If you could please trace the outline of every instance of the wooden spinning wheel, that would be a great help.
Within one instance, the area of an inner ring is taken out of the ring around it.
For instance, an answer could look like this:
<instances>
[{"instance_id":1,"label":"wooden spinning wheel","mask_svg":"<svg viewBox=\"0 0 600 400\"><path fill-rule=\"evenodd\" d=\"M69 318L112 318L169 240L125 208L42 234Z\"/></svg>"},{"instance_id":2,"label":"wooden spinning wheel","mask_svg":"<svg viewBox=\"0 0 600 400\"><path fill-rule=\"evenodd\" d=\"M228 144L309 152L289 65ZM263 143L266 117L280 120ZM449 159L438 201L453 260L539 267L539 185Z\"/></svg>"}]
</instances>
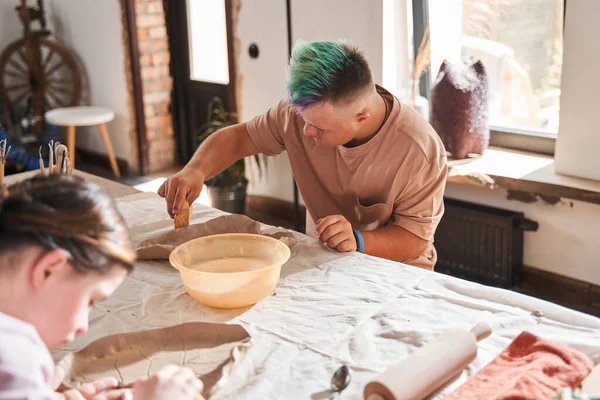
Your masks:
<instances>
[{"instance_id":1,"label":"wooden spinning wheel","mask_svg":"<svg viewBox=\"0 0 600 400\"><path fill-rule=\"evenodd\" d=\"M26 0L21 0L21 5L16 8L24 27L24 37L10 44L2 53L0 57L0 94L9 106L16 107L28 105L32 102L36 103L46 110L53 108L78 105L81 98L81 77L75 60L65 48L53 41L44 38L51 34L46 28L45 14L42 0L38 0L38 8L27 7ZM39 20L42 30L32 31L29 25L35 20Z\"/></svg>"},{"instance_id":2,"label":"wooden spinning wheel","mask_svg":"<svg viewBox=\"0 0 600 400\"><path fill-rule=\"evenodd\" d=\"M38 38L37 40L20 39L9 45L0 56L0 91L8 105L12 107L25 105L32 96L38 97L44 101L47 109L78 105L81 98L81 81L76 62L73 58L63 47L52 41Z\"/></svg>"}]
</instances>

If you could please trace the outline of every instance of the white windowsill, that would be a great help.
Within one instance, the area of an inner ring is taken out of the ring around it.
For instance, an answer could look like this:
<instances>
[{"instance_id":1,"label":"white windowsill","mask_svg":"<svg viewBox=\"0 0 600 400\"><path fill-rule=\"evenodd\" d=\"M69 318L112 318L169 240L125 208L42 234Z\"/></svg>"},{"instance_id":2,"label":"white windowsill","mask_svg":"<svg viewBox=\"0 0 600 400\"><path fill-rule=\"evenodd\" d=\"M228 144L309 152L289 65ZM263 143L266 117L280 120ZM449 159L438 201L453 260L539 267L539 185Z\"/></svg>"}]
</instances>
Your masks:
<instances>
[{"instance_id":1,"label":"white windowsill","mask_svg":"<svg viewBox=\"0 0 600 400\"><path fill-rule=\"evenodd\" d=\"M449 182L474 185L493 189L502 188L512 191L526 192L535 195L558 198L568 198L600 204L600 181L596 181L562 175L555 172L554 158L548 156L496 147L489 147L482 156L469 162L457 161L449 161L450 169L448 177Z\"/></svg>"}]
</instances>

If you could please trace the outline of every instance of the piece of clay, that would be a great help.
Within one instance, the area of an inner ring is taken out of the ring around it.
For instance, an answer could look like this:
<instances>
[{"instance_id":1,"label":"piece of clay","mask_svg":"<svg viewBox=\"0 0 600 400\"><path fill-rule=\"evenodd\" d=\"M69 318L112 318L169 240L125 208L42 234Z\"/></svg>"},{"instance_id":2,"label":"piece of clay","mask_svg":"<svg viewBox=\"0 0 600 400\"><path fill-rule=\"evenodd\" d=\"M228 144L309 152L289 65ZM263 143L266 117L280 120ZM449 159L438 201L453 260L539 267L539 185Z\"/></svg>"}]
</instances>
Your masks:
<instances>
[{"instance_id":1,"label":"piece of clay","mask_svg":"<svg viewBox=\"0 0 600 400\"><path fill-rule=\"evenodd\" d=\"M163 260L168 259L170 254L176 246L155 244L138 248L136 251L138 260Z\"/></svg>"},{"instance_id":2,"label":"piece of clay","mask_svg":"<svg viewBox=\"0 0 600 400\"><path fill-rule=\"evenodd\" d=\"M186 227L174 230L142 242L136 251L139 260L153 260L168 259L171 252L177 246L193 239L216 234L235 233L239 233L260 234L260 223L259 223L244 215L227 215L216 218L205 223L194 224Z\"/></svg>"},{"instance_id":3,"label":"piece of clay","mask_svg":"<svg viewBox=\"0 0 600 400\"><path fill-rule=\"evenodd\" d=\"M184 201L183 208L180 213L177 214L174 219L174 225L175 229L177 229L189 226L190 224L191 217L192 213L192 207L186 202L185 203Z\"/></svg>"},{"instance_id":4,"label":"piece of clay","mask_svg":"<svg viewBox=\"0 0 600 400\"><path fill-rule=\"evenodd\" d=\"M67 372L63 383L68 387L76 387L83 383L109 376L117 378L121 386L129 386L139 378L146 378L157 372L163 366L174 363L189 367L197 376L201 376L204 384L204 395L208 396L212 388L221 377L222 369L231 359L232 351L244 343L248 344L249 336L245 329L238 325L193 322L165 328L113 335L97 340L78 352L69 354L58 363Z\"/></svg>"},{"instance_id":5,"label":"piece of clay","mask_svg":"<svg viewBox=\"0 0 600 400\"><path fill-rule=\"evenodd\" d=\"M296 245L298 241L297 240L292 233L288 231L283 231L285 232L277 232L273 234L265 234L265 236L268 236L273 238L279 240L285 244L290 248L291 248Z\"/></svg>"},{"instance_id":6,"label":"piece of clay","mask_svg":"<svg viewBox=\"0 0 600 400\"><path fill-rule=\"evenodd\" d=\"M261 234L261 224L246 216L237 214L218 217L205 223L194 224L177 229L144 241L139 246L136 251L138 260L167 260L171 252L179 245L194 239L211 235L233 233ZM265 235L279 240L291 248L298 243L292 232L286 231Z\"/></svg>"},{"instance_id":7,"label":"piece of clay","mask_svg":"<svg viewBox=\"0 0 600 400\"><path fill-rule=\"evenodd\" d=\"M544 317L544 312L538 309L534 309L531 313L534 317L540 318Z\"/></svg>"}]
</instances>

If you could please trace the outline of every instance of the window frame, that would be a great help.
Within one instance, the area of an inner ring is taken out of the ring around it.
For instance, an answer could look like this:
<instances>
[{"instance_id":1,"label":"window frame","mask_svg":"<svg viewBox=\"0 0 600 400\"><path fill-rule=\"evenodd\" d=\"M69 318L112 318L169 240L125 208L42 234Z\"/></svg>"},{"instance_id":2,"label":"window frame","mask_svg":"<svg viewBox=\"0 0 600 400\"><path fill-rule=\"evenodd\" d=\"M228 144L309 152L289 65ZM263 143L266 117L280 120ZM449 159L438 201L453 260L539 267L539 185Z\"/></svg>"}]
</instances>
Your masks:
<instances>
[{"instance_id":1,"label":"window frame","mask_svg":"<svg viewBox=\"0 0 600 400\"><path fill-rule=\"evenodd\" d=\"M539 132L492 126L490 129L490 145L495 146L530 152L549 155L554 155L557 134L544 134ZM429 0L412 0L413 32L413 46L414 52L413 57L415 57L422 37L429 20ZM419 84L420 91L429 101L431 90L431 68L429 68L422 77ZM566 14L567 0L564 0L564 13Z\"/></svg>"}]
</instances>

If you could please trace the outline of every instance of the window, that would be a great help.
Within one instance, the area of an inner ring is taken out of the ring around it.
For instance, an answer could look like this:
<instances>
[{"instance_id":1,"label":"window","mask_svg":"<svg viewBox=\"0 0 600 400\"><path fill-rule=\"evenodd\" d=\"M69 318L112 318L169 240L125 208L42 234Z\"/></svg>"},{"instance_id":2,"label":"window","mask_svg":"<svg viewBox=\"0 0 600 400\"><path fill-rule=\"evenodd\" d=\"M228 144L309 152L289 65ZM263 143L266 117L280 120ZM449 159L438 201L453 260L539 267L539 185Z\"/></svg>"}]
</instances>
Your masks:
<instances>
[{"instance_id":1,"label":"window","mask_svg":"<svg viewBox=\"0 0 600 400\"><path fill-rule=\"evenodd\" d=\"M558 132L563 43L564 0L413 0L415 42L419 42L425 25L430 24L431 70L421 87L422 95L430 88L444 59L454 62L481 60L487 72L490 94L490 124L493 131L526 134L543 138L554 138Z\"/></svg>"},{"instance_id":2,"label":"window","mask_svg":"<svg viewBox=\"0 0 600 400\"><path fill-rule=\"evenodd\" d=\"M225 6L225 1L207 0L187 0L189 36L191 80L209 82L225 85L229 84L229 71Z\"/></svg>"}]
</instances>

